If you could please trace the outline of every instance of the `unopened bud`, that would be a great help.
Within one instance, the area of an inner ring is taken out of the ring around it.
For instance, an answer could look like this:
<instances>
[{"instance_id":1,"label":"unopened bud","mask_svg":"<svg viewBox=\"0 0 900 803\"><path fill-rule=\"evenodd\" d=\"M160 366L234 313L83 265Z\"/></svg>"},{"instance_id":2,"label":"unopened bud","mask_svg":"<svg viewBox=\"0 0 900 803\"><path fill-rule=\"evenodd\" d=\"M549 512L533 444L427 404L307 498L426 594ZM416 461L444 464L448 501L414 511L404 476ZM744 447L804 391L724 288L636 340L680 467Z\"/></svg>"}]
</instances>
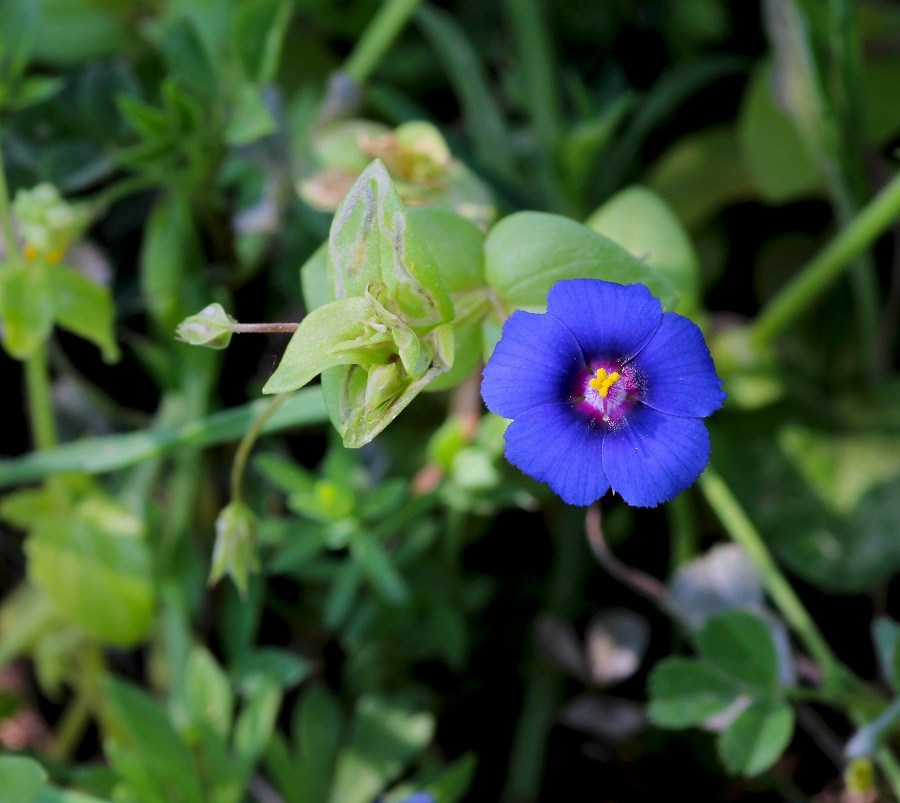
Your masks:
<instances>
[{"instance_id":1,"label":"unopened bud","mask_svg":"<svg viewBox=\"0 0 900 803\"><path fill-rule=\"evenodd\" d=\"M232 579L242 595L246 595L249 572L259 570L259 562L257 552L257 528L256 517L247 505L240 501L233 501L220 512L216 522L216 541L214 547L209 582L214 584L227 573Z\"/></svg>"},{"instance_id":2,"label":"unopened bud","mask_svg":"<svg viewBox=\"0 0 900 803\"><path fill-rule=\"evenodd\" d=\"M212 303L196 314L188 317L176 328L176 338L191 345L205 346L216 349L224 349L229 345L232 334L231 326L237 321L227 314L222 306L217 303Z\"/></svg>"}]
</instances>

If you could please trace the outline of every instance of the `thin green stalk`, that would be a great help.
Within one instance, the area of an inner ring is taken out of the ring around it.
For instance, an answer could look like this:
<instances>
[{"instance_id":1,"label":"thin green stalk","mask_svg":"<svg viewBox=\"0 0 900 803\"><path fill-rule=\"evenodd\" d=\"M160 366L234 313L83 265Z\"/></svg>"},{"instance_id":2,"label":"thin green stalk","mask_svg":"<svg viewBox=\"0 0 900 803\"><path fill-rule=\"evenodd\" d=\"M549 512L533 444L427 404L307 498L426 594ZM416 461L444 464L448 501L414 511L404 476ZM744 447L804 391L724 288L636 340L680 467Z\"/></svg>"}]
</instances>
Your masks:
<instances>
[{"instance_id":1,"label":"thin green stalk","mask_svg":"<svg viewBox=\"0 0 900 803\"><path fill-rule=\"evenodd\" d=\"M364 83L373 71L383 59L422 0L385 0L357 43L342 70L357 83Z\"/></svg>"},{"instance_id":2,"label":"thin green stalk","mask_svg":"<svg viewBox=\"0 0 900 803\"><path fill-rule=\"evenodd\" d=\"M52 401L50 381L45 344L41 344L30 357L25 360L25 373L29 415L35 448L39 450L47 450L58 446L58 437Z\"/></svg>"},{"instance_id":3,"label":"thin green stalk","mask_svg":"<svg viewBox=\"0 0 900 803\"><path fill-rule=\"evenodd\" d=\"M242 483L248 459L253 447L263 430L266 424L291 394L278 394L257 418L242 438L236 451L231 474L231 502L240 501L242 497Z\"/></svg>"},{"instance_id":4,"label":"thin green stalk","mask_svg":"<svg viewBox=\"0 0 900 803\"><path fill-rule=\"evenodd\" d=\"M673 571L698 555L698 536L693 517L689 497L685 494L681 494L671 501L666 507L671 531L673 535L670 563Z\"/></svg>"},{"instance_id":5,"label":"thin green stalk","mask_svg":"<svg viewBox=\"0 0 900 803\"><path fill-rule=\"evenodd\" d=\"M819 295L851 265L853 261L900 217L900 173L855 216L813 260L808 263L765 307L751 326L751 339L758 346L765 345L785 329L815 302Z\"/></svg>"},{"instance_id":6,"label":"thin green stalk","mask_svg":"<svg viewBox=\"0 0 900 803\"><path fill-rule=\"evenodd\" d=\"M712 467L708 467L700 480L700 486L707 500L734 541L743 547L759 571L769 595L814 660L819 664L825 675L835 677L843 674L843 669L812 618L795 592L772 558L760 535L726 484Z\"/></svg>"}]
</instances>

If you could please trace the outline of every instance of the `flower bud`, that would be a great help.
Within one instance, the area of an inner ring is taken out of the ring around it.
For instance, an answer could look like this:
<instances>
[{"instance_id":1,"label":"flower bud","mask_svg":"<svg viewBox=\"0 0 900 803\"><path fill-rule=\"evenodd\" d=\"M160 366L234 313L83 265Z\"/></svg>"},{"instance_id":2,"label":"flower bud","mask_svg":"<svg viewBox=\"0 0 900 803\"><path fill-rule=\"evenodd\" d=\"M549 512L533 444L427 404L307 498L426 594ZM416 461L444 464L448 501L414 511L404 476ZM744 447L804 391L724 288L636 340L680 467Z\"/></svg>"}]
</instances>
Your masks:
<instances>
[{"instance_id":1,"label":"flower bud","mask_svg":"<svg viewBox=\"0 0 900 803\"><path fill-rule=\"evenodd\" d=\"M257 528L256 517L247 505L240 501L233 501L220 512L216 522L216 541L214 547L209 582L214 583L227 573L232 579L242 595L246 594L249 572L259 570L259 562L257 552Z\"/></svg>"},{"instance_id":2,"label":"flower bud","mask_svg":"<svg viewBox=\"0 0 900 803\"><path fill-rule=\"evenodd\" d=\"M191 345L205 346L216 349L223 349L228 346L232 335L231 325L235 323L235 319L228 315L220 304L212 303L196 314L188 317L176 328L176 338Z\"/></svg>"}]
</instances>

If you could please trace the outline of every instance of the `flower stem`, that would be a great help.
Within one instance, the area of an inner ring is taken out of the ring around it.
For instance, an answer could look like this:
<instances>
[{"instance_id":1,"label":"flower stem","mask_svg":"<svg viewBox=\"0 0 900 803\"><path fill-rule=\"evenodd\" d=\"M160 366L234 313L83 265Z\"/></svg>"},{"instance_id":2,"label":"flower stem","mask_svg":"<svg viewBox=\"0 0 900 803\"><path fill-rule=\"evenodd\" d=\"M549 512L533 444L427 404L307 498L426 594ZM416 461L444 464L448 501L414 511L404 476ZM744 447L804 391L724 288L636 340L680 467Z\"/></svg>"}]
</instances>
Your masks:
<instances>
[{"instance_id":1,"label":"flower stem","mask_svg":"<svg viewBox=\"0 0 900 803\"><path fill-rule=\"evenodd\" d=\"M296 331L300 323L274 323L251 323L245 324L235 323L228 326L229 330L234 333L274 333L285 332L292 333Z\"/></svg>"},{"instance_id":2,"label":"flower stem","mask_svg":"<svg viewBox=\"0 0 900 803\"><path fill-rule=\"evenodd\" d=\"M357 83L364 83L384 57L420 3L420 0L385 0L361 36L344 66L344 72Z\"/></svg>"},{"instance_id":3,"label":"flower stem","mask_svg":"<svg viewBox=\"0 0 900 803\"><path fill-rule=\"evenodd\" d=\"M39 450L48 450L58 445L58 437L52 402L51 390L45 345L41 344L25 361L25 371L29 416L35 448Z\"/></svg>"},{"instance_id":4,"label":"flower stem","mask_svg":"<svg viewBox=\"0 0 900 803\"><path fill-rule=\"evenodd\" d=\"M236 451L231 474L231 501L240 501L242 497L242 483L248 459L253 446L261 433L266 423L291 394L285 393L277 395L268 406L256 419L243 437Z\"/></svg>"},{"instance_id":5,"label":"flower stem","mask_svg":"<svg viewBox=\"0 0 900 803\"><path fill-rule=\"evenodd\" d=\"M797 595L772 558L760 535L724 481L712 468L708 467L700 480L700 486L707 500L734 541L744 548L759 571L769 595L813 659L817 661L826 677L841 675L844 671L810 615Z\"/></svg>"},{"instance_id":6,"label":"flower stem","mask_svg":"<svg viewBox=\"0 0 900 803\"><path fill-rule=\"evenodd\" d=\"M820 294L850 266L856 258L900 216L900 173L853 218L816 257L811 260L768 304L757 317L751 327L751 338L757 346L765 345L781 332L814 302Z\"/></svg>"}]
</instances>

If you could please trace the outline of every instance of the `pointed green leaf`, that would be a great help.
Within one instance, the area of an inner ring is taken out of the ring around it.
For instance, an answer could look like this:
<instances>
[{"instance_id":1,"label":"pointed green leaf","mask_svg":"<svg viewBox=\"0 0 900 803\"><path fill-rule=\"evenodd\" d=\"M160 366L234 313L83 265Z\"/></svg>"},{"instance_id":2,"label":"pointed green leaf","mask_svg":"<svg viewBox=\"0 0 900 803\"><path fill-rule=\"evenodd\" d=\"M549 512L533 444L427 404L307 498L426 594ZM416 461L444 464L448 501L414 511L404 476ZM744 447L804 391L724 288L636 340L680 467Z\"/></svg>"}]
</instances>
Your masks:
<instances>
[{"instance_id":1,"label":"pointed green leaf","mask_svg":"<svg viewBox=\"0 0 900 803\"><path fill-rule=\"evenodd\" d=\"M301 387L329 368L339 365L386 363L393 350L393 343L387 324L380 321L371 303L365 297L342 298L318 308L306 316L294 334L276 370L263 388L263 393L282 393Z\"/></svg>"},{"instance_id":2,"label":"pointed green leaf","mask_svg":"<svg viewBox=\"0 0 900 803\"><path fill-rule=\"evenodd\" d=\"M557 281L576 278L593 278L625 284L642 283L670 309L678 297L668 279L612 241L581 224L562 216L536 212L519 212L504 219L489 232L485 246L485 274L487 281L508 309L545 307L547 292Z\"/></svg>"},{"instance_id":3,"label":"pointed green leaf","mask_svg":"<svg viewBox=\"0 0 900 803\"><path fill-rule=\"evenodd\" d=\"M92 342L101 349L104 361L108 363L115 362L119 357L119 351L114 332L115 311L108 288L101 286L73 268L57 265L49 266L56 320L59 326Z\"/></svg>"},{"instance_id":4,"label":"pointed green leaf","mask_svg":"<svg viewBox=\"0 0 900 803\"><path fill-rule=\"evenodd\" d=\"M300 784L295 791L296 803L319 803L327 798L334 771L343 723L340 706L331 694L319 686L314 686L306 691L295 707L292 725L292 732L296 747L296 762Z\"/></svg>"},{"instance_id":5,"label":"pointed green leaf","mask_svg":"<svg viewBox=\"0 0 900 803\"><path fill-rule=\"evenodd\" d=\"M735 702L741 692L740 685L736 681L707 665L696 661L679 658L670 658L659 663L650 675L650 702L648 713L651 720L658 725L671 728L684 728L699 724L711 716L723 711Z\"/></svg>"},{"instance_id":6,"label":"pointed green leaf","mask_svg":"<svg viewBox=\"0 0 900 803\"><path fill-rule=\"evenodd\" d=\"M769 768L779 758L790 742L794 727L794 712L790 705L783 701L755 701L739 714L719 737L717 744L722 761L731 773L749 776L757 775Z\"/></svg>"},{"instance_id":7,"label":"pointed green leaf","mask_svg":"<svg viewBox=\"0 0 900 803\"><path fill-rule=\"evenodd\" d=\"M246 76L251 81L258 84L267 84L275 79L284 37L289 21L293 3L289 0L246 0L236 7L231 27L231 43Z\"/></svg>"},{"instance_id":8,"label":"pointed green leaf","mask_svg":"<svg viewBox=\"0 0 900 803\"><path fill-rule=\"evenodd\" d=\"M173 803L201 803L205 799L198 773L185 742L175 730L161 705L141 689L110 677L106 684L106 700L113 720L112 741L120 746L122 758L137 755L147 774L152 777L159 789L166 792Z\"/></svg>"},{"instance_id":9,"label":"pointed green leaf","mask_svg":"<svg viewBox=\"0 0 900 803\"><path fill-rule=\"evenodd\" d=\"M886 617L878 617L872 627L872 635L880 668L883 675L895 692L900 691L900 626L894 621Z\"/></svg>"}]
</instances>

